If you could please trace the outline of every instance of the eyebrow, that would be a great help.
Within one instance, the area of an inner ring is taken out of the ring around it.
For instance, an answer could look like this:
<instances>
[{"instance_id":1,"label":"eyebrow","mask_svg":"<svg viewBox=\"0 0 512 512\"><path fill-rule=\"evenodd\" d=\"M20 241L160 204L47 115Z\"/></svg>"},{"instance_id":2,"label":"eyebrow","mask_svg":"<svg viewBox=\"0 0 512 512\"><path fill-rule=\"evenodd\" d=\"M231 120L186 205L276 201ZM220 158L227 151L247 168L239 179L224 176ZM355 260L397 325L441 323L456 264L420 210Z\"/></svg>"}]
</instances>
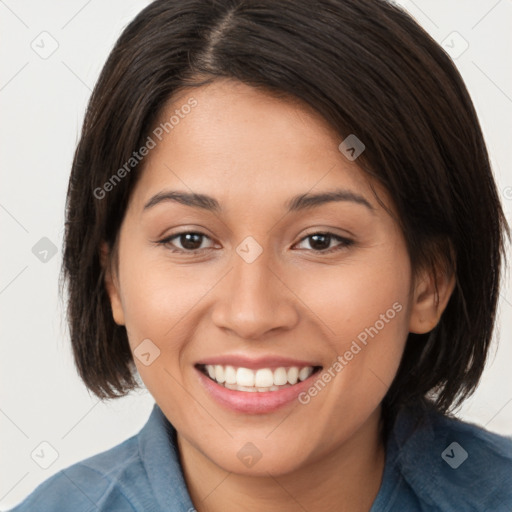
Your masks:
<instances>
[{"instance_id":1,"label":"eyebrow","mask_svg":"<svg viewBox=\"0 0 512 512\"><path fill-rule=\"evenodd\" d=\"M284 205L287 212L295 212L304 210L332 202L352 202L364 206L374 214L375 208L364 197L356 193L346 189L335 189L335 190L316 193L305 193L297 195L288 200ZM217 213L222 211L220 203L214 198L205 194L169 190L160 192L153 196L145 205L143 210L145 211L159 204L166 202L176 202L188 206L198 208Z\"/></svg>"}]
</instances>

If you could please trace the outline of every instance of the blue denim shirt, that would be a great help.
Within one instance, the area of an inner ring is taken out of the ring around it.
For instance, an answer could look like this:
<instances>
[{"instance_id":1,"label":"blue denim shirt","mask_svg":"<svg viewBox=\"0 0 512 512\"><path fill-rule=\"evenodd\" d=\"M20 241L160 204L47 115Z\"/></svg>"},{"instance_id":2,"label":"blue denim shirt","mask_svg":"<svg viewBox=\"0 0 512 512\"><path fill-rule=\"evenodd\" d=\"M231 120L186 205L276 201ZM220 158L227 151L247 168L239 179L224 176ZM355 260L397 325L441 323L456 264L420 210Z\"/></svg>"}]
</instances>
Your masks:
<instances>
[{"instance_id":1,"label":"blue denim shirt","mask_svg":"<svg viewBox=\"0 0 512 512\"><path fill-rule=\"evenodd\" d=\"M370 512L428 512L432 511L455 512L512 512L512 439L489 432L475 425L431 412L426 417L427 421L415 429L416 412L407 409L399 414L386 444L386 462L381 486ZM176 441L176 432L156 403L148 421L138 434L112 448L73 465L57 473L38 486L13 512L91 512L96 511L195 512L180 465Z\"/></svg>"}]
</instances>

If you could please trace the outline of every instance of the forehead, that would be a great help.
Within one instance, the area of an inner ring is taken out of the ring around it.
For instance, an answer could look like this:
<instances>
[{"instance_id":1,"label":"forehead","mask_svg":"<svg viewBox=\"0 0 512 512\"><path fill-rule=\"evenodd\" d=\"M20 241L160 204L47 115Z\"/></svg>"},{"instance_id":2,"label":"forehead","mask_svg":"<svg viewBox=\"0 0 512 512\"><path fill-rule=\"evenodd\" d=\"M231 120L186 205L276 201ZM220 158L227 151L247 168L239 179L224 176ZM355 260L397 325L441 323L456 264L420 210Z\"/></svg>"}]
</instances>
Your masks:
<instances>
[{"instance_id":1,"label":"forehead","mask_svg":"<svg viewBox=\"0 0 512 512\"><path fill-rule=\"evenodd\" d=\"M232 80L219 80L203 87L182 89L163 109L150 135L156 144L143 161L143 170L134 195L139 206L151 196L166 188L179 189L218 197L221 202L230 202L255 208L274 203L281 205L286 197L310 191L315 192L340 187L364 194L370 203L377 205L370 187L370 178L353 162L348 160L337 148L343 140L330 125L309 106L292 98L278 98L266 92Z\"/></svg>"}]
</instances>

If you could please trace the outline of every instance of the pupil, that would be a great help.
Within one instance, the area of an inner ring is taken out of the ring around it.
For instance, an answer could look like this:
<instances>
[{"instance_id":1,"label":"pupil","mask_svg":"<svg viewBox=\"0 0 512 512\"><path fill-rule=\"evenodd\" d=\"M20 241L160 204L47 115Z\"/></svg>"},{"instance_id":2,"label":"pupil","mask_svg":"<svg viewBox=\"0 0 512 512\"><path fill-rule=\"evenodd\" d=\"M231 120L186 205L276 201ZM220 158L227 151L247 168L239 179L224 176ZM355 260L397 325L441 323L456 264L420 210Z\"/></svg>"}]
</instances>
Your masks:
<instances>
[{"instance_id":1,"label":"pupil","mask_svg":"<svg viewBox=\"0 0 512 512\"><path fill-rule=\"evenodd\" d=\"M183 247L187 249L193 250L199 248L201 244L199 239L199 244L197 245L198 240L202 235L195 233L188 233L180 236L181 240L180 241ZM195 236L195 241L191 239Z\"/></svg>"},{"instance_id":2,"label":"pupil","mask_svg":"<svg viewBox=\"0 0 512 512\"><path fill-rule=\"evenodd\" d=\"M187 249L192 250L199 248L201 244L201 239L202 235L195 233L188 233L181 235L181 242L183 247ZM330 243L330 235L320 234L310 235L310 245L315 249L321 250L329 247Z\"/></svg>"},{"instance_id":3,"label":"pupil","mask_svg":"<svg viewBox=\"0 0 512 512\"><path fill-rule=\"evenodd\" d=\"M311 239L310 244L314 249L325 249L329 247L330 243L330 235L320 234L314 234L316 235L311 235ZM322 242L318 243L319 238L323 239L324 240L323 244Z\"/></svg>"}]
</instances>

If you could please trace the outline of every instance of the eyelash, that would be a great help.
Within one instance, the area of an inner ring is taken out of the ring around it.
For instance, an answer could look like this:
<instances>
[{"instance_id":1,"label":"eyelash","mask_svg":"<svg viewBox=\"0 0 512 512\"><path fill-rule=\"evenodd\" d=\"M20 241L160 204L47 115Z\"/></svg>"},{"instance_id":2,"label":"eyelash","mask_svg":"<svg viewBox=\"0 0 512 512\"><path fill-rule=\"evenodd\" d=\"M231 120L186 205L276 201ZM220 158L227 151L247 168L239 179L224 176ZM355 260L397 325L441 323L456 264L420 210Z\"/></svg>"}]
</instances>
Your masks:
<instances>
[{"instance_id":1,"label":"eyelash","mask_svg":"<svg viewBox=\"0 0 512 512\"><path fill-rule=\"evenodd\" d=\"M323 250L305 249L309 251L320 254L328 254L346 249L354 244L353 240L345 238L330 232L319 231L311 233L302 238L298 243L299 244L307 239L317 235L327 236L340 242L340 245L327 249ZM182 231L184 232L177 233L158 241L157 244L165 246L169 246L172 240L188 234L198 235L204 237L209 238L206 234L194 231ZM191 254L197 254L205 251L211 248L208 248L188 250L184 249L175 248L170 251L174 253Z\"/></svg>"}]
</instances>

